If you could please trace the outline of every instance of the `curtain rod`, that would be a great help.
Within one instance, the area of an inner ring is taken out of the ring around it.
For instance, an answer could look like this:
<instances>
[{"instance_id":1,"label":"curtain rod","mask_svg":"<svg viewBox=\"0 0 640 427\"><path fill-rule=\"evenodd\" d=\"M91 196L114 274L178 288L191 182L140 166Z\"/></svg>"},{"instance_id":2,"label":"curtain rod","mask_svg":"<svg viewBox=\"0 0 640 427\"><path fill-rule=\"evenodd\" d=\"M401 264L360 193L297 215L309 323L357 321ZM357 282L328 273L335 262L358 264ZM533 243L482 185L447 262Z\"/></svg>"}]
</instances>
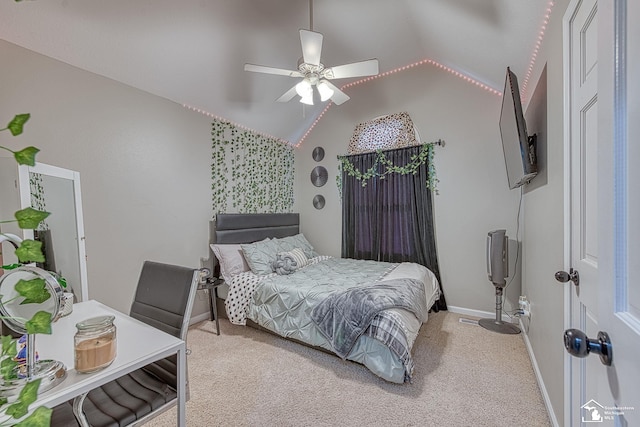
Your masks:
<instances>
[{"instance_id":1,"label":"curtain rod","mask_svg":"<svg viewBox=\"0 0 640 427\"><path fill-rule=\"evenodd\" d=\"M418 147L429 144L433 145L437 145L441 147L445 147L445 142L442 138L432 142L426 143L422 143L408 146L391 148L389 149L384 149L380 151L386 152L405 149L414 147ZM344 157L357 156L357 155L374 153L378 150L369 151L360 153L350 154L338 155L337 158Z\"/></svg>"}]
</instances>

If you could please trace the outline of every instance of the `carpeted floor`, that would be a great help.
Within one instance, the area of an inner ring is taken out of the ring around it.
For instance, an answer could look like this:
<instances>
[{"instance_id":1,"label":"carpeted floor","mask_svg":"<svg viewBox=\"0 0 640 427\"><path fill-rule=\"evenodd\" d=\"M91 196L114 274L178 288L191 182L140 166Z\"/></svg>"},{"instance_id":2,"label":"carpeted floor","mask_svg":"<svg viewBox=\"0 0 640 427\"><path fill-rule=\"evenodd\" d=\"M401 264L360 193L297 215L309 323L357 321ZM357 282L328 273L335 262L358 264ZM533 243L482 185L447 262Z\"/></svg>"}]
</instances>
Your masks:
<instances>
[{"instance_id":1,"label":"carpeted floor","mask_svg":"<svg viewBox=\"0 0 640 427\"><path fill-rule=\"evenodd\" d=\"M221 336L215 336L215 325L211 322L198 323L191 328L188 337L188 346L192 352L188 358L191 397L187 404L187 425L191 427L228 426L550 426L549 420L521 335L501 335L478 326L459 322L460 315L447 312L431 313L429 320L422 328L413 351L416 364L413 383L401 385L389 383L372 374L365 367L251 328L232 325L221 319ZM149 422L150 427L175 427L176 408Z\"/></svg>"}]
</instances>

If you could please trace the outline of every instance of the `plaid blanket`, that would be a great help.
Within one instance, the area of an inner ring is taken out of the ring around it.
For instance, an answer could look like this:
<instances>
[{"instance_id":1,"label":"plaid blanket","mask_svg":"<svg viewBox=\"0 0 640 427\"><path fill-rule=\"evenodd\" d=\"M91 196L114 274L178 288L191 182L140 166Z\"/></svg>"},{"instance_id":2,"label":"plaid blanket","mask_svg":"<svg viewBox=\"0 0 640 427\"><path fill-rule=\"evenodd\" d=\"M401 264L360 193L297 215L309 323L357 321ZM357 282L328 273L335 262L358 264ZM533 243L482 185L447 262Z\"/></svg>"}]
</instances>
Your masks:
<instances>
[{"instance_id":1,"label":"plaid blanket","mask_svg":"<svg viewBox=\"0 0 640 427\"><path fill-rule=\"evenodd\" d=\"M402 362L405 369L405 382L411 382L414 366L414 362L411 355L406 335L401 326L402 322L395 313L388 311L382 311L374 317L369 327L365 332L366 335L378 340L388 347Z\"/></svg>"},{"instance_id":2,"label":"plaid blanket","mask_svg":"<svg viewBox=\"0 0 640 427\"><path fill-rule=\"evenodd\" d=\"M348 355L356 341L369 327L374 317L389 308L403 308L409 310L422 322L426 320L428 309L426 305L425 291L422 283L413 279L394 279L356 287L330 294L311 311L311 318L321 332L331 344L336 354L344 359Z\"/></svg>"}]
</instances>

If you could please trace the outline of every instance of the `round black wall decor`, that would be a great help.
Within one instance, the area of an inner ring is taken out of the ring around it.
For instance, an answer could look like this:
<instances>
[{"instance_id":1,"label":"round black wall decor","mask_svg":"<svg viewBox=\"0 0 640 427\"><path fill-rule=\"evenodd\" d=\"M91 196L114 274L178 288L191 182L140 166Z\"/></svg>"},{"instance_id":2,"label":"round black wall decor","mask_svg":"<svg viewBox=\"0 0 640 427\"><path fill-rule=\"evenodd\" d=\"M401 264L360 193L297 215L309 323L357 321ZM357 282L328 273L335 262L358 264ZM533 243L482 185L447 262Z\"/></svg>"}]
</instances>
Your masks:
<instances>
[{"instance_id":1,"label":"round black wall decor","mask_svg":"<svg viewBox=\"0 0 640 427\"><path fill-rule=\"evenodd\" d=\"M314 186L319 187L325 185L328 179L328 173L325 167L320 166L316 166L311 173L311 181Z\"/></svg>"},{"instance_id":2,"label":"round black wall decor","mask_svg":"<svg viewBox=\"0 0 640 427\"><path fill-rule=\"evenodd\" d=\"M322 209L325 205L325 198L321 195L315 195L313 199L313 206L317 209Z\"/></svg>"},{"instance_id":3,"label":"round black wall decor","mask_svg":"<svg viewBox=\"0 0 640 427\"><path fill-rule=\"evenodd\" d=\"M323 160L325 153L323 148L321 147L315 147L313 150L312 154L312 158L317 162Z\"/></svg>"}]
</instances>

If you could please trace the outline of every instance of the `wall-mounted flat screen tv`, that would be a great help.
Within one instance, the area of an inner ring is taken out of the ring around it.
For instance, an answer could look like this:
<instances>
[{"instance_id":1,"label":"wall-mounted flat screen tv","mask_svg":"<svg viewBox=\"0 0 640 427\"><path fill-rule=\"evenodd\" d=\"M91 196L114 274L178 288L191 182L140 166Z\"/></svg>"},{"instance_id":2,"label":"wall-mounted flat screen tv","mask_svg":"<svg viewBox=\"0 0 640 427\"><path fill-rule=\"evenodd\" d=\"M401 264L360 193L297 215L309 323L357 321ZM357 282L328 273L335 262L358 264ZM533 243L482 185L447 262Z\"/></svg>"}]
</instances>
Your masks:
<instances>
[{"instance_id":1,"label":"wall-mounted flat screen tv","mask_svg":"<svg viewBox=\"0 0 640 427\"><path fill-rule=\"evenodd\" d=\"M521 102L517 76L507 67L500 121L500 129L509 188L514 189L528 183L536 176L538 171L536 155L536 135L528 135Z\"/></svg>"}]
</instances>

